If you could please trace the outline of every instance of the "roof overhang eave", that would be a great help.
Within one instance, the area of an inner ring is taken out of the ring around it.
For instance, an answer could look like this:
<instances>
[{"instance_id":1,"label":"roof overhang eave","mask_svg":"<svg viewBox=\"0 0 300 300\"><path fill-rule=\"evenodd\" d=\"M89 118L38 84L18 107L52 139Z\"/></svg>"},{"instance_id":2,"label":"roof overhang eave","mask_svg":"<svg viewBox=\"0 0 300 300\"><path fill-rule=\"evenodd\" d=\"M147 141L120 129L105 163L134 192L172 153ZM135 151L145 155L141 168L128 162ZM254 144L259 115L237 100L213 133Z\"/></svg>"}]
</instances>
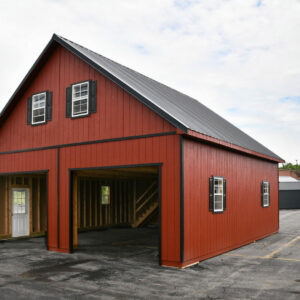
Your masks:
<instances>
[{"instance_id":1,"label":"roof overhang eave","mask_svg":"<svg viewBox=\"0 0 300 300\"><path fill-rule=\"evenodd\" d=\"M186 134L184 135L186 136L193 139L204 141L211 144L217 145L221 147L229 149L249 155L257 157L266 160L278 163L283 163L286 161L279 157L275 157L263 154L237 145L227 142L218 139L195 131L190 129L188 129Z\"/></svg>"}]
</instances>

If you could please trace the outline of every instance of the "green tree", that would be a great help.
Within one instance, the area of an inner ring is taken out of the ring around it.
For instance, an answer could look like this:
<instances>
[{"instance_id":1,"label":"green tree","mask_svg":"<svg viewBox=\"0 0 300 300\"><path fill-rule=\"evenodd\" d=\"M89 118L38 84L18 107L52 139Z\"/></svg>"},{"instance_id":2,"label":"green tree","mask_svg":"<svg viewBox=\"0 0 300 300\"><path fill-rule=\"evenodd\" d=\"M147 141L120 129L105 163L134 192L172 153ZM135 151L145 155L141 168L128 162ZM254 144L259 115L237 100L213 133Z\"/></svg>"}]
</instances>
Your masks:
<instances>
[{"instance_id":1,"label":"green tree","mask_svg":"<svg viewBox=\"0 0 300 300\"><path fill-rule=\"evenodd\" d=\"M296 164L293 164L289 162L289 163L282 164L282 166L278 169L283 170L300 170L300 165Z\"/></svg>"}]
</instances>

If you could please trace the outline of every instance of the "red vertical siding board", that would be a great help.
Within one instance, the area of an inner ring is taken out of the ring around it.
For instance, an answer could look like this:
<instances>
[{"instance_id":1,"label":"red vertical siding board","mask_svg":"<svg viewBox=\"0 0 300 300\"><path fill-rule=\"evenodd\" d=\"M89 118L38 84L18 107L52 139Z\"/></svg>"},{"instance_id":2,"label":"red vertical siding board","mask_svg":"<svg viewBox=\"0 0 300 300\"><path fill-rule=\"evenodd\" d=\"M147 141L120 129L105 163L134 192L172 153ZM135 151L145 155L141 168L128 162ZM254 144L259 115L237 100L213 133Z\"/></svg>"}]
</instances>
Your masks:
<instances>
[{"instance_id":1,"label":"red vertical siding board","mask_svg":"<svg viewBox=\"0 0 300 300\"><path fill-rule=\"evenodd\" d=\"M66 82L64 71L65 67L65 60L64 53L65 53L61 47L60 49L60 92L60 96L59 115L59 119L61 119L63 115L62 105L61 105L63 101L63 96L65 93L65 89L69 86L69 82ZM64 129L59 131L58 133L59 139L59 144L62 144L66 139L66 132L67 132L66 128L67 124L60 124L63 125ZM62 84L64 81L65 85L65 86ZM65 111L65 107L64 105L64 109Z\"/></svg>"},{"instance_id":2,"label":"red vertical siding board","mask_svg":"<svg viewBox=\"0 0 300 300\"><path fill-rule=\"evenodd\" d=\"M117 86L116 86L109 81L110 85L111 96L110 97L110 103L109 108L115 108L113 112L110 110L109 114L111 118L111 124L115 124L108 130L110 130L112 135L114 136L118 136L118 132L117 134L119 124L118 113L119 107L118 107L116 102L117 102L116 96L117 92Z\"/></svg>"},{"instance_id":3,"label":"red vertical siding board","mask_svg":"<svg viewBox=\"0 0 300 300\"><path fill-rule=\"evenodd\" d=\"M99 99L97 103L98 105L99 103L99 110L97 106L97 111L100 119L98 136L104 136L103 132L105 131L105 105L106 101L105 90L105 81L103 76L100 75L96 78L99 78L99 84L97 81L97 85L99 88Z\"/></svg>"},{"instance_id":4,"label":"red vertical siding board","mask_svg":"<svg viewBox=\"0 0 300 300\"><path fill-rule=\"evenodd\" d=\"M200 143L184 140L184 186L185 208L185 261L200 260L217 254L224 249L230 249L272 233L278 231L278 194L271 192L272 203L269 208L262 208L260 202L260 184L262 180L267 180L277 189L277 164L265 161ZM227 210L221 214L214 214L208 211L208 178L213 175L224 176L227 181Z\"/></svg>"},{"instance_id":5,"label":"red vertical siding board","mask_svg":"<svg viewBox=\"0 0 300 300\"><path fill-rule=\"evenodd\" d=\"M122 89L100 74L63 48L58 47L41 70L39 74L25 92L0 129L0 151L16 150L94 140L175 131L174 127L139 102ZM60 148L59 195L59 216L60 236L59 245L62 250L69 250L69 168L79 168L152 163L162 163L161 210L162 218L161 231L162 235L161 246L163 261L178 264L180 255L180 189L179 166L179 136L163 136L143 139ZM58 248L57 239L57 149L0 155L0 173L9 172L18 172L40 170L49 170L48 177L48 227L49 247L53 250ZM82 118L73 120L65 117L65 105L66 87L73 83L89 79L97 80L97 113L87 118ZM32 127L27 125L27 98L32 94L46 90L53 91L52 120L45 125Z\"/></svg>"},{"instance_id":6,"label":"red vertical siding board","mask_svg":"<svg viewBox=\"0 0 300 300\"><path fill-rule=\"evenodd\" d=\"M157 162L155 156L161 162L163 162L162 173L162 258L164 261L175 262L179 262L179 241L180 237L179 216L179 162L179 152L175 146L179 144L179 138L176 136L169 136L171 137L148 138L146 144L153 153L148 153L147 163ZM140 161L136 153L141 151L141 140L133 140L129 141L82 146L61 149L61 162L60 183L64 186L60 194L61 210L60 219L61 233L60 242L62 248L67 247L68 243L68 223L69 217L67 208L69 199L68 190L68 168L76 166L79 167L117 165L145 163ZM125 162L120 160L123 149L129 147L132 151L127 151L128 155ZM87 160L86 157L93 157L90 151L95 148L98 153L103 153L103 155L97 155L96 160L92 159ZM164 151L157 153L153 144L162 143L161 147L165 147ZM109 154L112 149L118 149L117 153L112 158ZM75 162L74 157L77 158L81 151L81 156L86 158Z\"/></svg>"},{"instance_id":7,"label":"red vertical siding board","mask_svg":"<svg viewBox=\"0 0 300 300\"><path fill-rule=\"evenodd\" d=\"M168 176L167 171L167 167L165 162L167 158L167 138L163 136L160 140L161 150L160 149L160 154L162 158L163 163L161 169L161 237L162 235L161 242L161 254L162 260L164 257L166 261L167 259L167 244L168 246L167 239L167 224L168 220L167 215L167 203L162 199L166 199L167 195L167 189L166 191L167 184L167 180Z\"/></svg>"},{"instance_id":8,"label":"red vertical siding board","mask_svg":"<svg viewBox=\"0 0 300 300\"><path fill-rule=\"evenodd\" d=\"M173 202L168 206L167 213L167 231L168 233L167 238L168 244L170 244L174 243L175 238L174 233L174 202ZM173 173L173 169L174 157L173 152L169 153L168 152L169 159L170 161L167 167L167 177L169 180L168 184L174 186L174 182L171 174ZM168 249L167 255L168 261L172 261L173 252L171 248L169 246ZM169 197L174 200L174 195L173 190L169 190L171 191L168 191ZM173 140L170 141L170 142L173 148Z\"/></svg>"},{"instance_id":9,"label":"red vertical siding board","mask_svg":"<svg viewBox=\"0 0 300 300\"><path fill-rule=\"evenodd\" d=\"M65 193L64 193L66 185L65 178L66 159L65 154L65 150L67 149L60 149L59 168L59 234L59 244L61 249L66 249L65 244L66 243L65 238L65 212L65 203L67 202L65 198Z\"/></svg>"},{"instance_id":10,"label":"red vertical siding board","mask_svg":"<svg viewBox=\"0 0 300 300\"><path fill-rule=\"evenodd\" d=\"M100 134L99 130L100 126L100 119L99 117L101 109L100 102L100 90L99 78L98 80L97 75L94 69L94 72L93 79L97 81L97 103L96 105L98 113L96 113L94 117L95 121L94 128L94 136L99 136Z\"/></svg>"}]
</instances>

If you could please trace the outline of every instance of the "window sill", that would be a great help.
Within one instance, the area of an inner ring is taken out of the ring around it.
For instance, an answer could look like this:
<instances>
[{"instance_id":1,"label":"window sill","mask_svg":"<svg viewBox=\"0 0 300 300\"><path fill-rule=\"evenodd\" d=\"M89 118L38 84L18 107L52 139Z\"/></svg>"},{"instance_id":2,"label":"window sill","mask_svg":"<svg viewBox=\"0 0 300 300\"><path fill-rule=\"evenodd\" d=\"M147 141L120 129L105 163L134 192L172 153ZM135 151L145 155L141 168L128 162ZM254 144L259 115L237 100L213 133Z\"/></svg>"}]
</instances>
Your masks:
<instances>
[{"instance_id":1,"label":"window sill","mask_svg":"<svg viewBox=\"0 0 300 300\"><path fill-rule=\"evenodd\" d=\"M32 124L33 123L29 124L33 127L41 125L45 125L47 122L48 121L44 121L44 122Z\"/></svg>"},{"instance_id":2,"label":"window sill","mask_svg":"<svg viewBox=\"0 0 300 300\"><path fill-rule=\"evenodd\" d=\"M220 211L211 211L215 214L221 214L225 212L224 210Z\"/></svg>"},{"instance_id":3,"label":"window sill","mask_svg":"<svg viewBox=\"0 0 300 300\"><path fill-rule=\"evenodd\" d=\"M90 113L84 115L72 116L70 119L72 120L79 119L87 117L91 116L90 115Z\"/></svg>"}]
</instances>

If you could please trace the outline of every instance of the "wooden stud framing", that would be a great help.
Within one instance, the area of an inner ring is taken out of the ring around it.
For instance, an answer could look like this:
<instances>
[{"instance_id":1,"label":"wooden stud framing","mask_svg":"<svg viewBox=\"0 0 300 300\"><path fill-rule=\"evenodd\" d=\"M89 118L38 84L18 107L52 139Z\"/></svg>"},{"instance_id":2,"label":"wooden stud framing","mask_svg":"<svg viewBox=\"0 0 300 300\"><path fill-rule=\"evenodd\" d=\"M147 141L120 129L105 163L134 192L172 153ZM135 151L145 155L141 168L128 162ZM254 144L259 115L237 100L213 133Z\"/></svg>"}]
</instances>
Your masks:
<instances>
[{"instance_id":1,"label":"wooden stud framing","mask_svg":"<svg viewBox=\"0 0 300 300\"><path fill-rule=\"evenodd\" d=\"M144 190L139 190L139 196L137 193L137 178L122 178L112 179L114 178L105 179L100 176L95 177L93 176L83 176L79 173L77 173L76 189L74 182L73 189L73 193L76 193L77 213L76 211L77 221L77 228L80 230L90 230L103 227L112 226L132 226L137 223L137 213L139 217L148 211L149 205L153 206L153 201L158 197L157 192L157 180L152 181L147 177L145 177L145 181L142 186L145 185ZM102 204L101 193L101 186L110 186L110 204ZM144 179L138 178L139 181ZM77 210L81 209L81 213ZM75 244L75 237L74 239L74 246Z\"/></svg>"},{"instance_id":2,"label":"wooden stud framing","mask_svg":"<svg viewBox=\"0 0 300 300\"><path fill-rule=\"evenodd\" d=\"M37 183L38 181L37 188L37 201L36 203L37 205L35 209L38 211L37 216L37 231L39 232L41 231L40 222L40 218L41 220L40 215L40 188L41 178L37 178ZM24 183L24 176L23 178L23 185Z\"/></svg>"},{"instance_id":3,"label":"wooden stud framing","mask_svg":"<svg viewBox=\"0 0 300 300\"><path fill-rule=\"evenodd\" d=\"M77 226L76 230L81 227L81 213L80 196L80 184L78 184L78 178L74 173L74 176L76 176L76 181L77 191L76 189L75 192L73 187L73 193L76 193L77 205L76 204L77 212Z\"/></svg>"},{"instance_id":4,"label":"wooden stud framing","mask_svg":"<svg viewBox=\"0 0 300 300\"><path fill-rule=\"evenodd\" d=\"M34 230L33 229L33 214L32 210L33 206L32 199L33 180L33 179L31 176L29 179L29 194L28 198L29 206L29 212L32 212L30 213L29 214L29 231L30 235L32 234Z\"/></svg>"},{"instance_id":5,"label":"wooden stud framing","mask_svg":"<svg viewBox=\"0 0 300 300\"><path fill-rule=\"evenodd\" d=\"M83 183L83 200L82 198L83 202L83 226L86 227L87 227L86 211L87 204L86 201L86 180L84 180Z\"/></svg>"},{"instance_id":6,"label":"wooden stud framing","mask_svg":"<svg viewBox=\"0 0 300 300\"><path fill-rule=\"evenodd\" d=\"M73 248L74 250L77 249L78 243L78 233L77 215L78 217L77 210L77 203L78 205L77 196L77 177L75 173L73 176Z\"/></svg>"},{"instance_id":7,"label":"wooden stud framing","mask_svg":"<svg viewBox=\"0 0 300 300\"><path fill-rule=\"evenodd\" d=\"M13 188L22 188L29 190L28 196L29 222L29 235L43 235L47 230L47 219L46 186L45 175L17 174L19 175L13 175L1 176L0 185L1 193L0 198L2 210L3 211L0 217L3 219L0 238L10 238L12 235L12 192Z\"/></svg>"},{"instance_id":8,"label":"wooden stud framing","mask_svg":"<svg viewBox=\"0 0 300 300\"><path fill-rule=\"evenodd\" d=\"M10 187L9 188L9 184L7 187L7 191L8 207L8 235L11 236L12 234L12 191Z\"/></svg>"},{"instance_id":9,"label":"wooden stud framing","mask_svg":"<svg viewBox=\"0 0 300 300\"><path fill-rule=\"evenodd\" d=\"M135 224L136 220L136 199L137 201L136 196L137 196L136 193L136 187L137 183L135 178L134 182L133 193L133 217L132 224Z\"/></svg>"},{"instance_id":10,"label":"wooden stud framing","mask_svg":"<svg viewBox=\"0 0 300 300\"><path fill-rule=\"evenodd\" d=\"M88 205L89 203L89 227L92 227L92 181L90 180L88 180L89 197L88 201L89 199Z\"/></svg>"}]
</instances>

